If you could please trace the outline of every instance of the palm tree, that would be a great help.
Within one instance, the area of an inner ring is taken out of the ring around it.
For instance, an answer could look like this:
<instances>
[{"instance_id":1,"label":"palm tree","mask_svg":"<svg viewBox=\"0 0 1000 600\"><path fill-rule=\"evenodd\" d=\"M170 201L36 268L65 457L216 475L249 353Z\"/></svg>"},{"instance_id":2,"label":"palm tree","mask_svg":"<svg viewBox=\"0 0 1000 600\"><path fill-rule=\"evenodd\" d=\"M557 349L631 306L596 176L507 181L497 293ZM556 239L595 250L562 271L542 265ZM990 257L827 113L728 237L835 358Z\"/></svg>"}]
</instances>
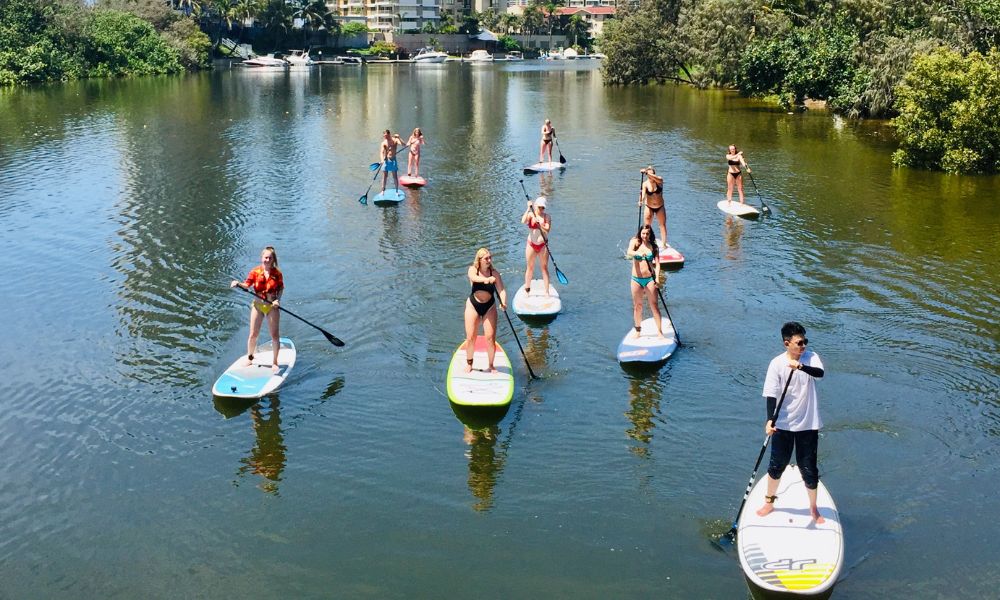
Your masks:
<instances>
[{"instance_id":1,"label":"palm tree","mask_svg":"<svg viewBox=\"0 0 1000 600\"><path fill-rule=\"evenodd\" d=\"M538 5L534 4L529 4L523 11L521 19L521 27L522 33L526 33L527 35L531 35L535 33L537 29L541 24L543 19Z\"/></svg>"},{"instance_id":2,"label":"palm tree","mask_svg":"<svg viewBox=\"0 0 1000 600\"><path fill-rule=\"evenodd\" d=\"M303 19L303 47L309 45L307 40L310 29L316 30L324 28L329 32L339 28L339 24L329 9L324 0L299 0L299 9L295 11L294 16Z\"/></svg>"},{"instance_id":3,"label":"palm tree","mask_svg":"<svg viewBox=\"0 0 1000 600\"><path fill-rule=\"evenodd\" d=\"M510 33L518 24L518 17L512 13L505 12L500 14L498 20L498 25L505 35Z\"/></svg>"},{"instance_id":4,"label":"palm tree","mask_svg":"<svg viewBox=\"0 0 1000 600\"><path fill-rule=\"evenodd\" d=\"M564 30L567 36L572 36L574 46L578 44L578 39L582 38L584 41L583 47L589 46L589 25L578 13L571 16L566 23Z\"/></svg>"},{"instance_id":5,"label":"palm tree","mask_svg":"<svg viewBox=\"0 0 1000 600\"><path fill-rule=\"evenodd\" d=\"M544 5L544 9L547 25L548 23L548 32L549 40L548 47L551 52L552 46L552 37L555 26L559 19L559 17L556 13L558 8L559 8L564 4L565 0L548 0Z\"/></svg>"}]
</instances>

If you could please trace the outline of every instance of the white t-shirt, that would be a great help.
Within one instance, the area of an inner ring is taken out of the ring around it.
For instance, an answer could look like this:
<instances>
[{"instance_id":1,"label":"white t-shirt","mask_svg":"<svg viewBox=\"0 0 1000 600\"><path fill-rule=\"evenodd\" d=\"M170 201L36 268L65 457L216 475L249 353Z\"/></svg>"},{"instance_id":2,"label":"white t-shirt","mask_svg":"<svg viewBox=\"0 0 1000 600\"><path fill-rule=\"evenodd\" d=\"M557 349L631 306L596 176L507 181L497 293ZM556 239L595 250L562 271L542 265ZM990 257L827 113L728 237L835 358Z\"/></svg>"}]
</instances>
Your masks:
<instances>
[{"instance_id":1,"label":"white t-shirt","mask_svg":"<svg viewBox=\"0 0 1000 600\"><path fill-rule=\"evenodd\" d=\"M774 357L769 365L763 389L763 397L775 397L780 401L781 395L788 377L793 376L790 383L775 424L775 428L789 431L819 430L823 427L819 412L814 378L799 370L792 371L788 366L789 358L786 352ZM824 369L820 356L810 350L806 350L799 361L804 365Z\"/></svg>"}]
</instances>

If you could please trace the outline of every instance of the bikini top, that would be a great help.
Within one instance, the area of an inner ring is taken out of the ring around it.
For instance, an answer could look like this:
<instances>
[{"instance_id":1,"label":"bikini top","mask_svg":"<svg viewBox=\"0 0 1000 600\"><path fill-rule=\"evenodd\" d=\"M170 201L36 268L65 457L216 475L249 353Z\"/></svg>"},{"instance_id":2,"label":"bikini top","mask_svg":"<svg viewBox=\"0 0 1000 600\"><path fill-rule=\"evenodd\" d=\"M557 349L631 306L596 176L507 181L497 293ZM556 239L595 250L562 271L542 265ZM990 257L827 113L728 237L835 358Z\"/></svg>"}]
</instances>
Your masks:
<instances>
[{"instance_id":1,"label":"bikini top","mask_svg":"<svg viewBox=\"0 0 1000 600\"><path fill-rule=\"evenodd\" d=\"M643 255L639 255L637 254L633 256L633 260L638 261L648 261L653 259L653 254L651 253L649 254Z\"/></svg>"},{"instance_id":2,"label":"bikini top","mask_svg":"<svg viewBox=\"0 0 1000 600\"><path fill-rule=\"evenodd\" d=\"M728 164L731 165L736 166L740 165L740 161L738 160L727 160Z\"/></svg>"},{"instance_id":3,"label":"bikini top","mask_svg":"<svg viewBox=\"0 0 1000 600\"><path fill-rule=\"evenodd\" d=\"M488 292L491 294L495 293L496 287L495 283L472 282L472 293L479 291L483 291ZM477 274L481 274L477 270ZM492 268L491 271L492 274Z\"/></svg>"},{"instance_id":4,"label":"bikini top","mask_svg":"<svg viewBox=\"0 0 1000 600\"><path fill-rule=\"evenodd\" d=\"M529 222L527 225L529 229L540 229L540 224L536 222Z\"/></svg>"}]
</instances>

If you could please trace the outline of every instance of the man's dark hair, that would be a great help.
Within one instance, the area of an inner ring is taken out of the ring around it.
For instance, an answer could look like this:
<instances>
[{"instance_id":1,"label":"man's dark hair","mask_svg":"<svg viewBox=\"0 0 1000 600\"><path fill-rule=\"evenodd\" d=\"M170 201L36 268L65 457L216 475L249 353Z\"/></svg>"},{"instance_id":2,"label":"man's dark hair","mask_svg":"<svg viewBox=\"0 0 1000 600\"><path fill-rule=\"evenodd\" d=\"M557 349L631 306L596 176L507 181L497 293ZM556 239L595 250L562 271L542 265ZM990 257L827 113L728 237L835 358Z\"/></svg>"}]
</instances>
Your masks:
<instances>
[{"instance_id":1,"label":"man's dark hair","mask_svg":"<svg viewBox=\"0 0 1000 600\"><path fill-rule=\"evenodd\" d=\"M805 328L799 322L787 322L782 326L781 331L782 339L785 341L791 340L794 336L798 335L805 336L806 332Z\"/></svg>"}]
</instances>

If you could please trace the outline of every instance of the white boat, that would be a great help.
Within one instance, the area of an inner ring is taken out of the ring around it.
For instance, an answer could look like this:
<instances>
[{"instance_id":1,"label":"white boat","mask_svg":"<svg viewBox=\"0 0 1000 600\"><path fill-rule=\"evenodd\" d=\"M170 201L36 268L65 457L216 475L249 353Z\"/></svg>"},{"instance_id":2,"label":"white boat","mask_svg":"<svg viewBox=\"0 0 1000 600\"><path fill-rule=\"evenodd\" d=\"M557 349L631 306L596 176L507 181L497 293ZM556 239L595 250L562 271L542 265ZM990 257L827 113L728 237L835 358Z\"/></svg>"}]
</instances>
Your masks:
<instances>
[{"instance_id":1,"label":"white boat","mask_svg":"<svg viewBox=\"0 0 1000 600\"><path fill-rule=\"evenodd\" d=\"M572 60L578 58L578 53L575 49L571 48L567 48L563 53L564 58L567 60Z\"/></svg>"},{"instance_id":2,"label":"white boat","mask_svg":"<svg viewBox=\"0 0 1000 600\"><path fill-rule=\"evenodd\" d=\"M254 67L276 67L281 68L288 67L289 63L282 59L275 57L273 53L262 56L255 56L242 62L243 66Z\"/></svg>"},{"instance_id":3,"label":"white boat","mask_svg":"<svg viewBox=\"0 0 1000 600\"><path fill-rule=\"evenodd\" d=\"M522 52L516 51L511 51L506 54L505 59L507 61L522 61L524 60Z\"/></svg>"},{"instance_id":4,"label":"white boat","mask_svg":"<svg viewBox=\"0 0 1000 600\"><path fill-rule=\"evenodd\" d=\"M464 59L468 62L492 62L494 59L492 55L487 51L483 49L479 49L473 51L468 58Z\"/></svg>"},{"instance_id":5,"label":"white boat","mask_svg":"<svg viewBox=\"0 0 1000 600\"><path fill-rule=\"evenodd\" d=\"M597 52L592 54L589 56L593 59L604 59L607 57L603 53Z\"/></svg>"},{"instance_id":6,"label":"white boat","mask_svg":"<svg viewBox=\"0 0 1000 600\"><path fill-rule=\"evenodd\" d=\"M551 51L541 56L542 60L562 60L566 57L560 52L553 52Z\"/></svg>"},{"instance_id":7,"label":"white boat","mask_svg":"<svg viewBox=\"0 0 1000 600\"><path fill-rule=\"evenodd\" d=\"M310 56L307 50L291 50L285 55L284 59L291 66L314 66L316 63Z\"/></svg>"},{"instance_id":8,"label":"white boat","mask_svg":"<svg viewBox=\"0 0 1000 600\"><path fill-rule=\"evenodd\" d=\"M337 56L332 60L332 64L355 66L363 66L364 61L361 57L351 56Z\"/></svg>"},{"instance_id":9,"label":"white boat","mask_svg":"<svg viewBox=\"0 0 1000 600\"><path fill-rule=\"evenodd\" d=\"M433 64L442 63L446 61L448 57L446 53L437 51L430 47L426 47L419 50L417 54L411 59L413 63L422 64Z\"/></svg>"}]
</instances>

